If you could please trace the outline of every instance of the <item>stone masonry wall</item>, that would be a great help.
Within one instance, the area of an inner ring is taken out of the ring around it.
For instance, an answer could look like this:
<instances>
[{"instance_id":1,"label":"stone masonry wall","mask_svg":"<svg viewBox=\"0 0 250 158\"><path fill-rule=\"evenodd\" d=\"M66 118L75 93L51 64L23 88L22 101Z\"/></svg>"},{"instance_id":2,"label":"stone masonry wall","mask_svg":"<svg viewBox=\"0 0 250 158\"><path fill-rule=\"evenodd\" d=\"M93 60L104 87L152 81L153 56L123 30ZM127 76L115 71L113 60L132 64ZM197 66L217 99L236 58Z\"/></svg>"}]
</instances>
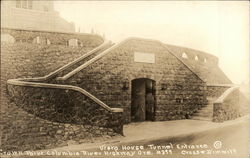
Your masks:
<instances>
[{"instance_id":1,"label":"stone masonry wall","mask_svg":"<svg viewBox=\"0 0 250 158\"><path fill-rule=\"evenodd\" d=\"M46 120L62 123L66 123L84 125L90 125L95 126L112 128L116 132L122 134L122 121L119 117L119 113L115 113L109 112L98 104L86 96L77 91L60 89L31 87L19 86L8 85L8 93L13 101L17 104L16 105L29 113Z\"/></svg>"},{"instance_id":2,"label":"stone masonry wall","mask_svg":"<svg viewBox=\"0 0 250 158\"><path fill-rule=\"evenodd\" d=\"M24 77L34 77L43 76L57 69L79 57L84 54L93 49L94 47L90 46L82 47L69 47L58 45L43 45L27 43L15 43L13 44L1 43L1 64L2 75L6 75L5 79Z\"/></svg>"},{"instance_id":3,"label":"stone masonry wall","mask_svg":"<svg viewBox=\"0 0 250 158\"><path fill-rule=\"evenodd\" d=\"M207 96L213 98L217 98L221 96L226 90L230 88L229 86L207 86Z\"/></svg>"},{"instance_id":4,"label":"stone masonry wall","mask_svg":"<svg viewBox=\"0 0 250 158\"><path fill-rule=\"evenodd\" d=\"M33 41L36 37L40 37L42 45L46 43L46 39L48 39L52 45L66 45L68 40L73 39L77 39L82 43L83 47L95 47L103 43L103 39L101 36L89 34L74 33L70 33L52 32L41 31L21 30L11 29L5 28L1 28L1 34L5 33L8 34L9 34L14 37L17 42L23 42L32 43Z\"/></svg>"},{"instance_id":5,"label":"stone masonry wall","mask_svg":"<svg viewBox=\"0 0 250 158\"><path fill-rule=\"evenodd\" d=\"M75 85L87 90L108 105L112 107L120 107L124 109L124 119L127 123L131 121L131 80L138 78L148 78L156 81L156 104L155 120L173 120L189 118L194 112L206 103L206 87L204 82L200 79L182 63L175 57L168 52L161 44L157 42L137 39L133 39L128 41L116 48L100 59L82 70L67 80L65 83ZM134 62L133 52L155 53L155 64ZM124 85L128 85L128 87L124 89Z\"/></svg>"},{"instance_id":6,"label":"stone masonry wall","mask_svg":"<svg viewBox=\"0 0 250 158\"><path fill-rule=\"evenodd\" d=\"M213 121L216 122L221 122L229 120L232 120L237 118L241 116L240 112L239 97L239 89L238 89L236 90L235 90L227 96L223 102L221 103L214 103L213 114Z\"/></svg>"},{"instance_id":7,"label":"stone masonry wall","mask_svg":"<svg viewBox=\"0 0 250 158\"><path fill-rule=\"evenodd\" d=\"M219 61L217 57L213 55L207 53L192 49L188 48L180 47L176 46L166 45L169 49L171 51L176 55L180 57L180 59L190 67L194 72L200 76L202 80L211 85L211 84L215 85L222 84L232 84L232 82L230 80L224 73L218 65L218 61ZM182 56L185 54L185 57Z\"/></svg>"},{"instance_id":8,"label":"stone masonry wall","mask_svg":"<svg viewBox=\"0 0 250 158\"><path fill-rule=\"evenodd\" d=\"M1 101L0 138L1 136L0 143L1 149L6 150L28 150L49 148L62 145L67 145L68 140L72 140L82 142L92 141L96 137L102 137L106 139L111 136L117 135L119 128L115 129L104 127L99 127L95 125L80 124L71 125L67 123L63 123L42 119L28 112L22 109L25 105L23 104L16 104L10 100L10 97L7 93L7 88L6 81L9 79L44 76L89 51L93 49L93 45L86 45L82 47L70 47L59 45L43 45L27 43L15 43L13 44L1 43ZM32 96L33 101L42 101L41 93L47 93L44 91L34 90L39 93L32 92L28 89L24 89L25 90L36 95ZM110 116L110 119L118 120L119 114L115 116ZM31 99L28 105L35 108ZM18 94L25 95L24 93L20 93ZM42 102L38 103L42 106ZM15 87L15 88L19 89L21 88Z\"/></svg>"},{"instance_id":9,"label":"stone masonry wall","mask_svg":"<svg viewBox=\"0 0 250 158\"><path fill-rule=\"evenodd\" d=\"M1 102L5 103L10 113L3 113L1 117L1 146L2 151L18 151L33 150L46 149L56 147L65 146L69 144L74 144L91 142L95 141L96 138L105 140L110 139L110 137L116 136L117 134L112 128L100 127L98 126L78 124L78 125L74 124L62 123L45 120L35 116L25 111L21 108L17 106L14 102L10 102L7 96L1 95Z\"/></svg>"}]
</instances>

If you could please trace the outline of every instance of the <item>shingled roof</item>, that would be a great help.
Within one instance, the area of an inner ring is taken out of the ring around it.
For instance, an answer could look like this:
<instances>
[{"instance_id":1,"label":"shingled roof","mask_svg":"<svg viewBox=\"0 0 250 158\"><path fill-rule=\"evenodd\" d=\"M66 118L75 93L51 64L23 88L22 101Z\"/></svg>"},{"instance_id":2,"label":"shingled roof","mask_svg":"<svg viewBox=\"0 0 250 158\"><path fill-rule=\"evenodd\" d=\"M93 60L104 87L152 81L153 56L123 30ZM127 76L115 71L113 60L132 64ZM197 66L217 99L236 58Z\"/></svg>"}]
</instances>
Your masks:
<instances>
[{"instance_id":1,"label":"shingled roof","mask_svg":"<svg viewBox=\"0 0 250 158\"><path fill-rule=\"evenodd\" d=\"M220 68L218 65L218 58L210 54L206 53L196 50L193 49L176 46L170 45L165 45L171 53L179 57L180 60L184 63L194 72L204 81L208 84L212 85L223 84L233 84L230 80L224 73Z\"/></svg>"}]
</instances>

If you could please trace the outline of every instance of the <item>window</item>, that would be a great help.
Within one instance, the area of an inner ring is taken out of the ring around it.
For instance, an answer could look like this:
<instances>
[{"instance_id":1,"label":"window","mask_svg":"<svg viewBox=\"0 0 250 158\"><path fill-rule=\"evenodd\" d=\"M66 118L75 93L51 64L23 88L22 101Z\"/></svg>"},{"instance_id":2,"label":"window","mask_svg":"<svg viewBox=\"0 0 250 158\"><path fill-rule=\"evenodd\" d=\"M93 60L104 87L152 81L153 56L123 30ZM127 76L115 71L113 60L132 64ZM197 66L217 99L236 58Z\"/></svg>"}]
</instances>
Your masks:
<instances>
[{"instance_id":1,"label":"window","mask_svg":"<svg viewBox=\"0 0 250 158\"><path fill-rule=\"evenodd\" d=\"M204 60L205 64L207 61L207 59L205 57Z\"/></svg>"},{"instance_id":2,"label":"window","mask_svg":"<svg viewBox=\"0 0 250 158\"><path fill-rule=\"evenodd\" d=\"M46 44L48 45L52 44L51 43L49 39L46 39Z\"/></svg>"},{"instance_id":3,"label":"window","mask_svg":"<svg viewBox=\"0 0 250 158\"><path fill-rule=\"evenodd\" d=\"M183 58L187 59L188 57L186 53L184 53L186 52L182 53L182 58Z\"/></svg>"},{"instance_id":4,"label":"window","mask_svg":"<svg viewBox=\"0 0 250 158\"><path fill-rule=\"evenodd\" d=\"M197 54L195 57L196 62L197 61L199 60Z\"/></svg>"},{"instance_id":5,"label":"window","mask_svg":"<svg viewBox=\"0 0 250 158\"><path fill-rule=\"evenodd\" d=\"M33 43L40 44L40 37L38 35L35 39L34 37Z\"/></svg>"},{"instance_id":6,"label":"window","mask_svg":"<svg viewBox=\"0 0 250 158\"><path fill-rule=\"evenodd\" d=\"M32 1L33 0L16 0L16 8L30 9L32 9L32 4L33 6Z\"/></svg>"}]
</instances>

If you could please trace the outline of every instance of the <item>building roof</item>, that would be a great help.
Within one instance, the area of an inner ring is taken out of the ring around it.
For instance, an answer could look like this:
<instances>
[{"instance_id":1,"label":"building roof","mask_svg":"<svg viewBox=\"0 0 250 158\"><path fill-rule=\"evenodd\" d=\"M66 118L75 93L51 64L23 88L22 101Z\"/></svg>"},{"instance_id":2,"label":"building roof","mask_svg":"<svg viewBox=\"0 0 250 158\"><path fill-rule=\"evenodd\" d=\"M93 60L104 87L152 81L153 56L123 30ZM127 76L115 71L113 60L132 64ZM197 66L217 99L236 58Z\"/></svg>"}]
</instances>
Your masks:
<instances>
[{"instance_id":1,"label":"building roof","mask_svg":"<svg viewBox=\"0 0 250 158\"><path fill-rule=\"evenodd\" d=\"M218 65L218 58L210 54L196 50L193 49L176 46L164 44L168 50L176 56L185 64L205 82L210 85L227 84L233 84L230 80L220 68Z\"/></svg>"}]
</instances>

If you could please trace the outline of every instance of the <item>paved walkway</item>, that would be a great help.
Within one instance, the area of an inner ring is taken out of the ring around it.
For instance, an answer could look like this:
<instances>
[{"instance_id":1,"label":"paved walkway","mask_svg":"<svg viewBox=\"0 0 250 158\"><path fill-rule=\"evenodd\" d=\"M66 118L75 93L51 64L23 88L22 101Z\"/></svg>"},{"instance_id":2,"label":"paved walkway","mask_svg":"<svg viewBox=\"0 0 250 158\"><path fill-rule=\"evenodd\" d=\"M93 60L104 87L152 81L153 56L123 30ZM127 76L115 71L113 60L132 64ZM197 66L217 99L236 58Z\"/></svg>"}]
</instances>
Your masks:
<instances>
[{"instance_id":1,"label":"paved walkway","mask_svg":"<svg viewBox=\"0 0 250 158\"><path fill-rule=\"evenodd\" d=\"M100 147L104 145L111 147L118 147L119 149L123 146L142 146L146 147L151 144L158 145L166 145L166 143L181 144L185 143L190 144L203 144L205 143L211 146L218 140L222 140L224 149L236 148L237 154L231 155L218 155L222 158L245 158L248 150L249 150L248 146L249 142L245 138L249 136L249 116L245 116L232 121L228 121L221 123L216 123L207 121L191 120L164 121L160 122L149 122L131 123L124 126L124 137L115 137L110 140L97 143L88 143L75 145L71 145L63 147L46 150L36 151L37 153L41 152L46 154L40 156L36 155L31 157L48 158L62 158L60 157L69 158L75 157L78 158L84 158L91 157L95 158L110 157L115 157L111 155L106 156L102 155L96 156L65 156L62 155L58 156L50 153L57 152L65 152L69 151L72 153L82 152L93 153L97 151L97 153L100 152ZM153 158L163 157L167 157L178 158L183 157L178 148L173 148L173 154L169 155L158 155L154 153ZM28 158L32 156L27 155L16 155L12 157L19 158ZM143 158L149 158L153 156L145 155L134 155L134 157ZM191 158L200 158L201 155L187 155L184 157ZM202 158L214 158L215 155L202 155ZM150 151L148 147L146 150L153 153L156 150L151 150ZM117 158L120 157L124 158L124 156L116 156ZM109 151L114 151L114 148Z\"/></svg>"},{"instance_id":2,"label":"paved walkway","mask_svg":"<svg viewBox=\"0 0 250 158\"><path fill-rule=\"evenodd\" d=\"M216 123L207 121L191 120L164 121L160 122L149 122L131 123L124 126L124 133L125 137L121 137L115 138L111 140L98 143L90 143L74 145L65 146L65 147L56 148L57 151L64 150L74 151L89 150L96 150L99 146L104 145L119 145L124 144L134 145L138 144L143 145L147 143L162 140L166 140L170 139L174 140L179 138L183 138L187 136L206 131L225 127L248 121L249 121L249 116L245 116L232 121L228 121L221 123ZM250 127L245 127L248 129Z\"/></svg>"}]
</instances>

